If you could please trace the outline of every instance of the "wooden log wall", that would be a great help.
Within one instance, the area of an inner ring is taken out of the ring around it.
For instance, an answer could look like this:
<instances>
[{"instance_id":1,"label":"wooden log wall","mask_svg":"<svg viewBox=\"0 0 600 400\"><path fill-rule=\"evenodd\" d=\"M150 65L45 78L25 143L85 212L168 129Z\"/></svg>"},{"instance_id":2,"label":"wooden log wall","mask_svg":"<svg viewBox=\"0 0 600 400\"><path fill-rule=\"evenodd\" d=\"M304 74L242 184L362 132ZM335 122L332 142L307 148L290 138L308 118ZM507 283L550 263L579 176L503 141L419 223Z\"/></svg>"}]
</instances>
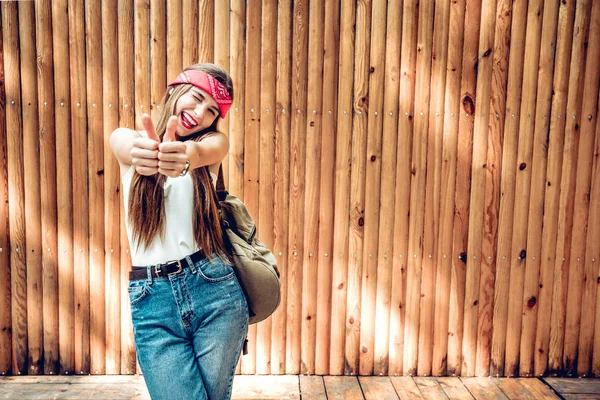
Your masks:
<instances>
[{"instance_id":1,"label":"wooden log wall","mask_svg":"<svg viewBox=\"0 0 600 400\"><path fill-rule=\"evenodd\" d=\"M283 299L274 316L249 329L250 354L241 358L239 374L453 375L478 376L600 375L600 0L247 0L38 0L1 3L0 80L0 299L0 374L133 374L137 369L126 287L130 262L118 168L106 140L118 125L139 129L142 112L154 113L168 83L183 67L196 62L216 62L231 73L235 88L235 104L219 128L230 136L231 150L223 165L229 190L244 200L258 224L259 237L275 251L281 273Z\"/></svg>"}]
</instances>

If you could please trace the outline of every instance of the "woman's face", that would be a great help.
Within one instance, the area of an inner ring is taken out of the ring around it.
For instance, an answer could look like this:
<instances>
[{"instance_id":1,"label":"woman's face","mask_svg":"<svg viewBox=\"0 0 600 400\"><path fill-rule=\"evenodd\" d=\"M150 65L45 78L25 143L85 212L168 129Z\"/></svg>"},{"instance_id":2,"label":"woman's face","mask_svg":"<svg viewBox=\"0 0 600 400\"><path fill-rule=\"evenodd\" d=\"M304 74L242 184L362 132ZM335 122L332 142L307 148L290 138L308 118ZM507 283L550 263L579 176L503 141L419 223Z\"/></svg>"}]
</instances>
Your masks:
<instances>
[{"instance_id":1,"label":"woman's face","mask_svg":"<svg viewBox=\"0 0 600 400\"><path fill-rule=\"evenodd\" d=\"M179 137L186 137L207 128L211 126L220 113L218 105L211 95L205 91L194 86L185 94L178 99L175 105L174 115L178 117L178 124L176 132Z\"/></svg>"}]
</instances>

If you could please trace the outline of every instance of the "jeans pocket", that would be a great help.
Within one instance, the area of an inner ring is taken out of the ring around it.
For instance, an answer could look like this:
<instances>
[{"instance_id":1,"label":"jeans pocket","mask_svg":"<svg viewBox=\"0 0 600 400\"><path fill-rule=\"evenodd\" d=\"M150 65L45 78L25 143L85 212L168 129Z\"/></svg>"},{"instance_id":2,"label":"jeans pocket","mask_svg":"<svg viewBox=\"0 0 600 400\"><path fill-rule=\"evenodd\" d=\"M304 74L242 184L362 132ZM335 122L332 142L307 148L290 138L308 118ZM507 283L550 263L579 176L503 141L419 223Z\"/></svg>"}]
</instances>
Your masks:
<instances>
[{"instance_id":1,"label":"jeans pocket","mask_svg":"<svg viewBox=\"0 0 600 400\"><path fill-rule=\"evenodd\" d=\"M232 267L224 262L213 254L213 261L204 260L200 262L196 265L198 271L198 275L206 281L211 283L218 282L230 279L234 277L234 271Z\"/></svg>"},{"instance_id":2,"label":"jeans pocket","mask_svg":"<svg viewBox=\"0 0 600 400\"><path fill-rule=\"evenodd\" d=\"M130 300L130 305L134 305L142 300L147 296L148 292L148 284L146 280L137 280L133 281L130 281L128 287L128 292Z\"/></svg>"}]
</instances>

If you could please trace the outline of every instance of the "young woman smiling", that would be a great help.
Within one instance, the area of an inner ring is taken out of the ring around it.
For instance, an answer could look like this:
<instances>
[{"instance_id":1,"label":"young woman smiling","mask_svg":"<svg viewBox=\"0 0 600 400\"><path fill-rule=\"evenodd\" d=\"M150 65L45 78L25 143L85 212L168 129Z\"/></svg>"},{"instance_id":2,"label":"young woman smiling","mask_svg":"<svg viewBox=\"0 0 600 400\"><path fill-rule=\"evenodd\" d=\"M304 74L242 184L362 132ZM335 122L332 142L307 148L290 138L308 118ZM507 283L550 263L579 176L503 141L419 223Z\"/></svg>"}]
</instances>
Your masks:
<instances>
[{"instance_id":1,"label":"young woman smiling","mask_svg":"<svg viewBox=\"0 0 600 400\"><path fill-rule=\"evenodd\" d=\"M130 274L129 293L138 359L151 399L230 399L234 373L248 329L248 305L230 263L224 243L217 209L210 185L215 185L220 165L229 149L228 137L217 130L218 119L224 118L233 101L233 89L231 79L223 69L213 64L196 64L187 68L170 84L153 121L147 114L142 116L143 132L118 127L111 135L110 144L120 166L123 188L127 232L130 244L133 268Z\"/></svg>"}]
</instances>

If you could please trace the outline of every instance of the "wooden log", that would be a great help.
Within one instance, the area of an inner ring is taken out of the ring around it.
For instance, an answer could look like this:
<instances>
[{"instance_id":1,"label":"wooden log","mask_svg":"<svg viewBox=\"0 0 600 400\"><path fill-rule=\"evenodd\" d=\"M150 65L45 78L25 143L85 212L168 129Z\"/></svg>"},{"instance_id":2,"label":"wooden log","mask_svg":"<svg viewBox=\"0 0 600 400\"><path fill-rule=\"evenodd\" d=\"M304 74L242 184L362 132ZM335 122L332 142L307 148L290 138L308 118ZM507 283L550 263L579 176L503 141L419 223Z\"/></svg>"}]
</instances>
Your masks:
<instances>
[{"instance_id":1,"label":"wooden log","mask_svg":"<svg viewBox=\"0 0 600 400\"><path fill-rule=\"evenodd\" d=\"M290 0L278 1L277 22L277 46L278 50L277 61L275 136L274 189L274 198L273 223L274 227L273 244L273 252L277 258L281 285L281 304L272 317L271 364L271 374L284 374L286 370L286 322L288 265L287 267L289 207L288 209L289 194L290 140L290 112L291 98L290 85L291 77L292 23L292 4Z\"/></svg>"},{"instance_id":2,"label":"wooden log","mask_svg":"<svg viewBox=\"0 0 600 400\"><path fill-rule=\"evenodd\" d=\"M482 371L477 370L477 357L486 351L487 340L482 344L478 339L489 332L491 323L491 316L483 314L479 308L480 297L487 287L487 281L480 288L482 269L482 240L484 232L484 207L486 183L489 115L493 60L492 53L494 46L496 1L484 2L481 11L481 26L479 34L479 56L477 66L477 79L475 107L472 113L467 112L465 116L474 118L472 169L471 168L471 188L469 210L469 235L467 244L466 277L466 282L464 308L464 333L462 345L463 360L461 370L461 376L469 376L480 375ZM485 306L489 306L491 299L487 292L485 296ZM486 271L484 266L483 276L490 276L489 266Z\"/></svg>"},{"instance_id":3,"label":"wooden log","mask_svg":"<svg viewBox=\"0 0 600 400\"><path fill-rule=\"evenodd\" d=\"M150 19L149 8L146 0L136 0L134 7L134 36L135 58L135 105L134 109L135 115L136 127L142 127L141 122L141 116L145 113L151 113L151 105L151 58L149 42L150 36Z\"/></svg>"},{"instance_id":4,"label":"wooden log","mask_svg":"<svg viewBox=\"0 0 600 400\"><path fill-rule=\"evenodd\" d=\"M525 33L523 27L525 23L527 2L519 1L509 4L512 9L511 42L509 58L508 77L505 114L502 164L500 188L501 195L500 202L496 264L496 273L494 299L494 327L492 339L490 374L497 376L503 375L506 345L506 337L508 306L510 267L511 241L513 226L513 215L515 196L515 183L519 126L518 111L520 106L523 76Z\"/></svg>"},{"instance_id":5,"label":"wooden log","mask_svg":"<svg viewBox=\"0 0 600 400\"><path fill-rule=\"evenodd\" d=\"M177 77L184 67L182 64L183 60L183 9L182 0L167 0L166 11L166 21L168 21L166 32L166 46L167 50L166 55L167 56L166 77L167 81L171 81Z\"/></svg>"},{"instance_id":6,"label":"wooden log","mask_svg":"<svg viewBox=\"0 0 600 400\"><path fill-rule=\"evenodd\" d=\"M198 24L199 18L198 0L182 0L182 32L184 32L183 39L183 48L182 69L198 62L199 58L198 48L199 30ZM149 1L147 0L136 0L139 1Z\"/></svg>"},{"instance_id":7,"label":"wooden log","mask_svg":"<svg viewBox=\"0 0 600 400\"><path fill-rule=\"evenodd\" d=\"M69 62L69 40L67 0L52 2L52 19L54 86L54 102L56 146L56 176L57 220L58 284L57 288L58 296L59 374L74 374L75 370L74 341L74 282L73 249L73 204L71 174L71 137L69 77L70 73Z\"/></svg>"},{"instance_id":8,"label":"wooden log","mask_svg":"<svg viewBox=\"0 0 600 400\"><path fill-rule=\"evenodd\" d=\"M364 227L366 152L367 120L368 105L367 101L369 73L369 62L371 11L371 5L370 1L357 2L355 24L354 85L352 149L351 179L350 183L349 238L348 287L346 309L345 374L355 375L359 374L359 365L361 313L361 288L362 284Z\"/></svg>"},{"instance_id":9,"label":"wooden log","mask_svg":"<svg viewBox=\"0 0 600 400\"><path fill-rule=\"evenodd\" d=\"M432 2L419 5L416 72L415 85L416 90L414 99L415 105L414 113L415 121L412 144L410 205L407 280L405 333L404 375L417 375L418 345L418 338L420 315L420 300L422 269L426 178L427 158L426 160L428 134L430 85L434 6Z\"/></svg>"},{"instance_id":10,"label":"wooden log","mask_svg":"<svg viewBox=\"0 0 600 400\"><path fill-rule=\"evenodd\" d=\"M34 3L30 2L19 2L18 6L19 20L19 33L21 56L21 98L24 106L22 110L23 136L23 156L27 162L24 166L24 184L27 189L25 197L26 240L27 280L27 333L28 339L27 374L43 374L43 315L41 306L43 297L42 289L43 281L41 242L41 223L39 139L38 133L39 125L36 58L35 18Z\"/></svg>"},{"instance_id":11,"label":"wooden log","mask_svg":"<svg viewBox=\"0 0 600 400\"><path fill-rule=\"evenodd\" d=\"M102 101L103 86L102 79L102 27L101 14L96 11L101 7L99 3L86 2L86 61L88 128L88 161L90 237L89 245L90 267L90 334L91 374L105 374L106 358L105 284L104 223L104 148L103 120L104 116Z\"/></svg>"},{"instance_id":12,"label":"wooden log","mask_svg":"<svg viewBox=\"0 0 600 400\"><path fill-rule=\"evenodd\" d=\"M365 172L364 221L364 238L361 282L359 364L358 374L372 376L374 364L376 296L378 268L378 241L379 235L381 166L384 88L386 27L381 21L386 19L387 7L386 1L374 0L371 5L370 16L370 38L368 63L369 67L368 90L369 100L366 105L367 111L366 153L364 163Z\"/></svg>"},{"instance_id":13,"label":"wooden log","mask_svg":"<svg viewBox=\"0 0 600 400\"><path fill-rule=\"evenodd\" d=\"M44 338L43 343L43 355L44 361L43 370L44 374L57 374L59 370L58 269L57 208L56 153L54 99L54 83L52 41L51 3L46 0L35 2L37 63L38 81L39 140L40 175L42 251L42 291L44 300L42 305Z\"/></svg>"},{"instance_id":14,"label":"wooden log","mask_svg":"<svg viewBox=\"0 0 600 400\"><path fill-rule=\"evenodd\" d=\"M214 5L214 27L214 39L215 43L214 50L214 62L225 69L226 71L230 71L230 14L230 6L229 2L216 1ZM229 126L229 120L230 112L227 117L221 120L218 127L219 131L223 132L230 137ZM229 156L226 156L222 163L224 180L227 188L229 175ZM236 83L234 81L234 90Z\"/></svg>"},{"instance_id":15,"label":"wooden log","mask_svg":"<svg viewBox=\"0 0 600 400\"><path fill-rule=\"evenodd\" d=\"M121 208L120 217L121 232L120 253L121 271L120 269L121 292L121 307L120 312L121 317L120 322L121 332L120 336L121 340L120 349L121 347L121 360L120 373L126 375L135 374L137 361L132 322L130 305L128 293L129 272L131 268L131 261L129 245L125 225L125 214L123 208ZM122 205L123 203L123 195L121 191L119 198ZM133 115L131 115L131 121L133 124ZM124 120L121 115L120 121Z\"/></svg>"},{"instance_id":16,"label":"wooden log","mask_svg":"<svg viewBox=\"0 0 600 400\"><path fill-rule=\"evenodd\" d=\"M534 375L543 375L547 368L551 326L551 312L554 278L554 273L560 192L561 178L561 169L563 162L563 150L569 78L569 66L571 59L575 7L575 3L570 2L565 4L561 2L558 19L558 27L556 51L556 64L553 83L554 97L550 114L549 136L547 170L545 180L544 212L541 249L538 306L537 321L535 335L534 359Z\"/></svg>"},{"instance_id":17,"label":"wooden log","mask_svg":"<svg viewBox=\"0 0 600 400\"><path fill-rule=\"evenodd\" d=\"M320 195L321 127L323 73L323 31L324 3L320 0L312 0L309 5L309 27L307 60L308 64L308 77L305 137L304 141L305 151L304 204L305 210L303 228L304 246L302 274L301 359L300 372L304 374L314 374L315 370L317 306L317 273L319 248L318 247L319 219L314 217L319 215Z\"/></svg>"},{"instance_id":18,"label":"wooden log","mask_svg":"<svg viewBox=\"0 0 600 400\"><path fill-rule=\"evenodd\" d=\"M301 339L302 293L302 270L304 250L303 240L304 224L304 178L305 172L304 163L306 151L305 142L308 66L306 62L308 51L308 4L303 0L295 0L294 5L292 46L292 84L291 113L290 174L289 202L288 241L287 319L286 332L286 374L298 374L301 369Z\"/></svg>"},{"instance_id":19,"label":"wooden log","mask_svg":"<svg viewBox=\"0 0 600 400\"><path fill-rule=\"evenodd\" d=\"M483 233L481 248L481 269L479 303L478 343L476 365L476 376L489 376L493 329L493 316L496 269L500 198L503 142L503 130L505 125L506 97L508 74L508 62L510 47L511 6L508 1L504 0L496 4L496 16L497 20L495 28L492 73L492 82L490 98L488 128L488 144L486 166Z\"/></svg>"},{"instance_id":20,"label":"wooden log","mask_svg":"<svg viewBox=\"0 0 600 400\"><path fill-rule=\"evenodd\" d=\"M442 143L442 157L440 199L440 227L445 227L439 231L439 240L437 256L436 288L432 364L431 375L436 376L445 375L448 368L448 329L450 321L450 297L452 278L452 243L457 160L458 126L458 120L455 116L459 111L460 92L462 68L462 55L464 35L465 13L465 1L458 1L451 4L449 15L449 31L454 33L448 38L448 47L443 117L444 121L444 127Z\"/></svg>"},{"instance_id":21,"label":"wooden log","mask_svg":"<svg viewBox=\"0 0 600 400\"><path fill-rule=\"evenodd\" d=\"M167 55L166 30L165 23L167 22L166 17L166 7L165 0L151 0L150 9L150 57L151 69L150 92L150 114L154 117L158 109L160 103L165 93L165 89L169 79L174 79L176 75L170 78L166 76L167 66Z\"/></svg>"},{"instance_id":22,"label":"wooden log","mask_svg":"<svg viewBox=\"0 0 600 400\"><path fill-rule=\"evenodd\" d=\"M10 246L10 228L9 205L8 172L7 167L8 163L6 117L6 101L0 109L0 121L4 122L0 127L0 157L3 161L3 165L0 168L0 198L3 202L0 205L0 247L2 251L0 254L0 275L7 277L0 282L0 298L10 301L4 301L0 315L0 326L12 326L11 303L11 281ZM12 336L10 331L7 329L0 332L0 374L4 375L11 370L11 363L12 353L11 349ZM3 38L0 36L0 80L5 83L4 68L4 47ZM0 95L3 99L7 99L4 85L0 90ZM9 55L17 49L8 49Z\"/></svg>"},{"instance_id":23,"label":"wooden log","mask_svg":"<svg viewBox=\"0 0 600 400\"><path fill-rule=\"evenodd\" d=\"M590 227L594 226L589 234L589 243L586 250L588 252L585 257L595 264L597 270L600 260L600 249L597 247L600 242L600 235L597 228L600 224L600 215L598 211L600 208L600 164L595 156L590 205ZM600 375L600 335L596 334L594 336L592 359L591 366L592 373L596 376ZM594 332L600 332L600 294L596 293L596 314L595 319ZM595 138L595 147L594 154L600 154L600 118L596 118L597 124Z\"/></svg>"},{"instance_id":24,"label":"wooden log","mask_svg":"<svg viewBox=\"0 0 600 400\"><path fill-rule=\"evenodd\" d=\"M17 3L13 2L3 2L1 6L3 45L3 67L4 75L13 78L5 81L6 114L7 160L9 229L10 239L10 268L10 305L7 314L11 316L11 324L12 328L7 337L3 336L11 347L7 351L3 342L2 372L16 374L27 374L28 341L27 322L27 289L25 217L24 166L24 157L23 153L24 143L21 114L22 110L20 58L19 29Z\"/></svg>"},{"instance_id":25,"label":"wooden log","mask_svg":"<svg viewBox=\"0 0 600 400\"><path fill-rule=\"evenodd\" d=\"M246 37L246 53L247 51L245 70L245 107L244 152L244 201L251 215L259 216L259 176L260 132L260 96L261 58L253 56L261 53L261 3L257 1L247 5L246 22L247 26ZM249 327L248 338L248 346L249 354L242 359L243 374L256 374L256 345L258 340L263 340L267 330L262 330L261 339L257 335L257 325Z\"/></svg>"},{"instance_id":26,"label":"wooden log","mask_svg":"<svg viewBox=\"0 0 600 400\"><path fill-rule=\"evenodd\" d=\"M406 292L407 277L406 270L409 229L409 221L412 141L414 106L415 81L416 71L418 13L419 9L417 1L406 1L403 8L402 21L402 42L401 46L398 135L395 184L396 182L394 214L394 260L392 270L392 276L389 351L389 360L388 375L402 375L403 371Z\"/></svg>"},{"instance_id":27,"label":"wooden log","mask_svg":"<svg viewBox=\"0 0 600 400\"><path fill-rule=\"evenodd\" d=\"M394 259L394 230L395 178L397 150L400 73L400 56L402 11L401 0L388 1L385 52L384 90L384 97L381 115L383 122L383 127L381 153L381 182L380 207L383 211L379 218L378 247L377 252L378 264L376 293L375 324L374 329L376 333L373 351L373 375L388 375L390 336L390 327L392 276Z\"/></svg>"},{"instance_id":28,"label":"wooden log","mask_svg":"<svg viewBox=\"0 0 600 400\"><path fill-rule=\"evenodd\" d=\"M579 126L581 122L581 109L584 79L580 79L585 63L585 43L587 39L591 2L583 1L576 3L574 28L573 29L573 45L571 53L568 96L566 113L562 168L561 175L558 223L556 245L550 338L550 345L548 357L548 374L563 373L563 353L565 342L565 326L567 299L568 278L571 248L571 235L573 224L573 210L579 134Z\"/></svg>"},{"instance_id":29,"label":"wooden log","mask_svg":"<svg viewBox=\"0 0 600 400\"><path fill-rule=\"evenodd\" d=\"M118 0L102 3L102 45L103 89L103 117L104 125L103 129L104 163L104 251L106 255L105 262L105 290L106 322L106 374L121 374L121 301L128 301L127 297L121 298L121 280L120 233L121 229L120 220L121 200L119 195L120 189L120 170L119 165L110 148L110 135L119 125L119 70L118 47L113 44L118 43L117 24L117 16Z\"/></svg>"},{"instance_id":30,"label":"wooden log","mask_svg":"<svg viewBox=\"0 0 600 400\"><path fill-rule=\"evenodd\" d=\"M424 221L423 252L423 274L421 282L421 308L419 320L418 357L418 366L417 371L419 375L431 375L433 347L435 306L438 251L438 238L440 227L440 202L442 155L443 125L443 110L445 90L446 70L448 55L448 38L450 3L441 1L435 8L433 32L431 71L429 124L427 144L427 155ZM445 326L442 331L448 332Z\"/></svg>"},{"instance_id":31,"label":"wooden log","mask_svg":"<svg viewBox=\"0 0 600 400\"><path fill-rule=\"evenodd\" d=\"M335 184L333 246L331 301L331 337L329 374L336 375L344 375L345 365L345 341L347 284L349 217L348 219L350 181L352 116L351 118L352 103L354 60L354 29L355 3L342 1L340 7L339 80L344 80L345 84L338 85L337 126L335 152Z\"/></svg>"},{"instance_id":32,"label":"wooden log","mask_svg":"<svg viewBox=\"0 0 600 400\"><path fill-rule=\"evenodd\" d=\"M90 303L89 234L88 173L87 114L86 110L87 98L86 86L81 78L86 76L84 6L83 1L70 1L69 6L70 75L72 147L72 172L73 198L80 201L73 201L73 214L77 216L73 221L73 245L75 273L74 278L75 312L75 374L90 374Z\"/></svg>"},{"instance_id":33,"label":"wooden log","mask_svg":"<svg viewBox=\"0 0 600 400\"><path fill-rule=\"evenodd\" d=\"M276 86L277 2L271 0L263 2L262 9L262 31L260 56L260 80L259 101L260 107L254 111L260 116L260 124L258 133L259 145L257 151L260 151L259 168L260 196L258 200L258 230L259 236L269 248L273 248L273 242L274 226L273 222L274 206L274 179L275 145L274 139L275 132ZM271 374L271 341L272 319L269 318L257 326L256 359L256 371L260 374Z\"/></svg>"},{"instance_id":34,"label":"wooden log","mask_svg":"<svg viewBox=\"0 0 600 400\"><path fill-rule=\"evenodd\" d=\"M244 143L245 113L238 110L245 110L245 101L244 96L245 90L245 66L246 60L245 46L246 24L246 2L241 0L230 0L231 12L230 16L231 30L231 50L230 67L231 75L235 89L234 102L231 109L234 113L230 113L230 150L228 156L228 187L230 192L243 199L244 189ZM242 357L238 363L236 373L241 373Z\"/></svg>"},{"instance_id":35,"label":"wooden log","mask_svg":"<svg viewBox=\"0 0 600 400\"><path fill-rule=\"evenodd\" d=\"M129 272L132 264L131 259L128 239L125 227L125 213L123 207L123 194L120 192L119 200L121 204L120 217L120 273L119 273L121 285L120 296L121 296L120 311L120 325L121 331L120 335L121 341L120 345L121 353L121 358L120 373L129 375L136 373L136 366L137 362L129 298L128 293ZM133 127L133 112L127 118ZM120 115L120 126L124 121L124 111ZM133 78L129 81L131 86L131 93L133 93ZM120 89L120 94L125 92Z\"/></svg>"},{"instance_id":36,"label":"wooden log","mask_svg":"<svg viewBox=\"0 0 600 400\"><path fill-rule=\"evenodd\" d=\"M246 61L245 40L243 40L246 34L246 14L245 1L241 0L231 0L231 46L230 71L235 90L234 99L229 115L230 133L230 150L228 156L229 171L228 182L228 188L230 192L243 199L244 191L244 139L245 113L238 110L245 110L245 100L244 96L245 90L245 65Z\"/></svg>"},{"instance_id":37,"label":"wooden log","mask_svg":"<svg viewBox=\"0 0 600 400\"><path fill-rule=\"evenodd\" d=\"M118 9L118 38L119 48L118 53L119 61L119 100L118 104L119 114L119 126L135 129L134 104L134 91L135 73L134 58L130 56L134 51L134 18L133 3L128 0L119 0ZM121 374L134 374L136 369L136 356L128 292L129 272L131 268L131 258L128 239L125 227L125 216L122 190L119 199L120 205L120 249L121 305Z\"/></svg>"},{"instance_id":38,"label":"wooden log","mask_svg":"<svg viewBox=\"0 0 600 400\"><path fill-rule=\"evenodd\" d=\"M600 273L598 265L600 258L600 211L600 164L599 160L600 150L600 119L597 111L594 119L596 123L595 136L595 146L593 152L593 164L591 172L591 181L587 239L586 246L585 271L586 277L590 276L595 279L586 279L582 301L583 305L591 304L586 310L595 314L595 322L590 318L583 318L580 333L580 340L578 366L578 374L585 376L592 374L597 377L600 370L600 341L597 329L600 324L598 316L599 311L598 302L600 298L597 293L597 278ZM600 104L599 97L596 104ZM592 280L593 285L587 283ZM589 301L594 303L585 303Z\"/></svg>"},{"instance_id":39,"label":"wooden log","mask_svg":"<svg viewBox=\"0 0 600 400\"><path fill-rule=\"evenodd\" d=\"M522 314L523 314L519 366L519 375L524 376L529 376L533 374L535 336L538 307L538 298L540 275L542 224L544 212L544 190L546 183L547 144L551 117L551 103L553 95L553 80L556 37L558 17L558 7L553 3L544 3L538 78L538 89L536 99L536 107L531 176L527 239L527 251L528 259L526 264Z\"/></svg>"},{"instance_id":40,"label":"wooden log","mask_svg":"<svg viewBox=\"0 0 600 400\"><path fill-rule=\"evenodd\" d=\"M215 30L219 30L219 27L215 27L215 0L199 0L198 9L198 56L198 62L210 63L214 62L215 44Z\"/></svg>"},{"instance_id":41,"label":"wooden log","mask_svg":"<svg viewBox=\"0 0 600 400\"><path fill-rule=\"evenodd\" d=\"M332 265L334 233L335 165L335 151L337 118L334 112L337 108L337 99L339 55L340 0L325 0L325 23L323 55L323 84L322 123L321 148L327 154L321 158L319 221L318 267L317 278L318 285L317 294L317 305L315 373L323 375L329 374L330 356L332 280Z\"/></svg>"},{"instance_id":42,"label":"wooden log","mask_svg":"<svg viewBox=\"0 0 600 400\"><path fill-rule=\"evenodd\" d=\"M478 61L478 50L481 7L481 3L467 1L466 5L465 18L464 40L462 56L461 109L456 115L458 122L457 163L456 180L455 209L453 236L449 323L448 356L448 374L453 376L460 375L461 371L465 294L466 267L468 236L469 197L471 188L471 167L474 125L472 115L474 111L475 95L477 77L475 67ZM456 117L451 113L450 118Z\"/></svg>"},{"instance_id":43,"label":"wooden log","mask_svg":"<svg viewBox=\"0 0 600 400\"><path fill-rule=\"evenodd\" d=\"M566 374L588 375L590 371L593 323L590 318L582 318L584 309L594 315L595 300L598 275L592 263L586 261L586 230L589 235L589 209L591 178L594 157L593 153L598 101L597 95L600 82L600 1L593 1L589 29L587 56L585 68L583 96L581 112L582 120L579 131L579 148L577 158L577 172L574 203L573 227L572 231L567 304L568 313L566 319L564 358Z\"/></svg>"},{"instance_id":44,"label":"wooden log","mask_svg":"<svg viewBox=\"0 0 600 400\"><path fill-rule=\"evenodd\" d=\"M525 54L523 70L523 84L520 110L515 117L519 120L519 134L515 191L515 203L513 215L513 232L511 244L510 265L510 283L508 307L505 375L510 377L518 374L519 349L521 333L524 281L524 276L527 260L527 236L530 192L531 186L532 153L534 125L531 117L535 115L536 107L535 101L537 89L540 49L542 6L542 2L529 2L527 13L527 28L525 42Z\"/></svg>"}]
</instances>

